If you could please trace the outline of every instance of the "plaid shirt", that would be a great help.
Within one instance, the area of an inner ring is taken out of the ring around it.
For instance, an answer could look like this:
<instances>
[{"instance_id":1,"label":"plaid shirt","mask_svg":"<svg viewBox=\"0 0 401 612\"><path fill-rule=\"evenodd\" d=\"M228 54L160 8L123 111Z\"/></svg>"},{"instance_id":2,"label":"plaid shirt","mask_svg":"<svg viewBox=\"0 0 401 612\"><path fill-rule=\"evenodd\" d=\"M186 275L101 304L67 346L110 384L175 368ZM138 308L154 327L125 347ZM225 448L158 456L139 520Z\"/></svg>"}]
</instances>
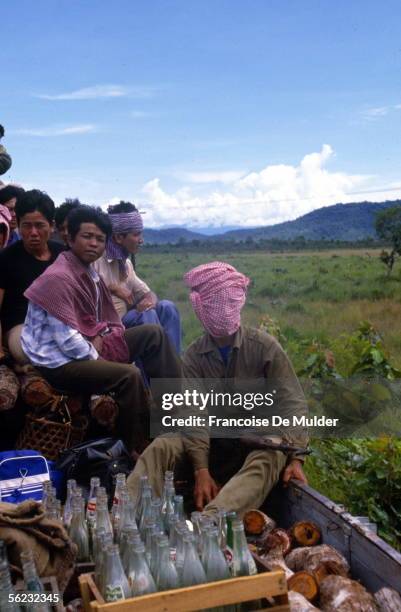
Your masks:
<instances>
[{"instance_id":1,"label":"plaid shirt","mask_svg":"<svg viewBox=\"0 0 401 612\"><path fill-rule=\"evenodd\" d=\"M65 324L38 306L29 301L28 309L21 337L22 348L33 365L50 368L56 368L74 360L94 360L98 359L98 353L92 344L83 337L81 333Z\"/></svg>"}]
</instances>

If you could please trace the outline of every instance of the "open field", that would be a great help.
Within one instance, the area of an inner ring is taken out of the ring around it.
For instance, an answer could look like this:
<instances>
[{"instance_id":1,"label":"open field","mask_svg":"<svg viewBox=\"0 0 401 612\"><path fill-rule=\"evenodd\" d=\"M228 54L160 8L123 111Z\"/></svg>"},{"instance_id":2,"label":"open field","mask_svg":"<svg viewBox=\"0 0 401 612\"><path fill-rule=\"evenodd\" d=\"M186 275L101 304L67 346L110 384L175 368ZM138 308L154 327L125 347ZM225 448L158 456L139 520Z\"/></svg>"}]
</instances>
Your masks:
<instances>
[{"instance_id":1,"label":"open field","mask_svg":"<svg viewBox=\"0 0 401 612\"><path fill-rule=\"evenodd\" d=\"M183 274L195 265L219 259L230 263L249 276L252 281L243 318L246 323L257 325L266 313L278 321L282 331L287 338L316 338L324 344L336 342L341 345L341 334L354 332L361 320L369 320L380 332L395 366L401 366L401 266L395 268L392 276L388 279L383 265L378 258L379 250L356 250L273 254L258 251L237 254L230 252L218 255L186 252L163 254L144 251L138 256L137 270L139 275L144 278L160 298L167 298L175 301L182 315L184 328L184 345L186 346L201 333L201 328L192 312L188 298L188 292L182 280Z\"/></svg>"}]
</instances>

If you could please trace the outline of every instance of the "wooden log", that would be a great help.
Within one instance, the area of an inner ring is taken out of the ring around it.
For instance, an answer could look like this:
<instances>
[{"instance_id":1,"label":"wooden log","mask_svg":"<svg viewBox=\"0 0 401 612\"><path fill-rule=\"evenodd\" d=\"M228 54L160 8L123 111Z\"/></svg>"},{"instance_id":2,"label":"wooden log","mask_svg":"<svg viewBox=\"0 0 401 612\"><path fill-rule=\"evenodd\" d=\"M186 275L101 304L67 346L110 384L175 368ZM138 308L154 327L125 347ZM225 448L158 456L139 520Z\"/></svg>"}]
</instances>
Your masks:
<instances>
[{"instance_id":1,"label":"wooden log","mask_svg":"<svg viewBox=\"0 0 401 612\"><path fill-rule=\"evenodd\" d=\"M285 558L286 563L291 570L296 571L304 570L314 575L319 583L322 581L326 574L333 574L345 577L349 575L349 565L346 559L336 549L331 546L323 544L317 546L294 549Z\"/></svg>"},{"instance_id":2,"label":"wooden log","mask_svg":"<svg viewBox=\"0 0 401 612\"><path fill-rule=\"evenodd\" d=\"M316 607L306 599L302 594L295 591L289 591L288 596L289 599L291 612L314 612L320 609Z\"/></svg>"},{"instance_id":3,"label":"wooden log","mask_svg":"<svg viewBox=\"0 0 401 612\"><path fill-rule=\"evenodd\" d=\"M16 402L18 395L20 387L18 379L14 372L10 368L5 365L0 365L0 412L9 410L13 408Z\"/></svg>"},{"instance_id":4,"label":"wooden log","mask_svg":"<svg viewBox=\"0 0 401 612\"><path fill-rule=\"evenodd\" d=\"M295 591L303 595L308 601L312 602L316 600L318 596L319 590L317 583L313 575L304 571L300 571L295 573L291 576L287 582L288 587L289 591Z\"/></svg>"},{"instance_id":5,"label":"wooden log","mask_svg":"<svg viewBox=\"0 0 401 612\"><path fill-rule=\"evenodd\" d=\"M271 518L261 511L256 509L253 509L246 512L243 518L244 526L245 530L248 535L261 535L264 531L269 530L275 528L276 524Z\"/></svg>"},{"instance_id":6,"label":"wooden log","mask_svg":"<svg viewBox=\"0 0 401 612\"><path fill-rule=\"evenodd\" d=\"M325 612L378 612L379 610L374 598L359 582L340 576L332 575L325 578L320 586L320 601L321 609Z\"/></svg>"},{"instance_id":7,"label":"wooden log","mask_svg":"<svg viewBox=\"0 0 401 612\"><path fill-rule=\"evenodd\" d=\"M289 535L286 530L280 528L276 528L267 533L261 542L261 549L264 553L268 553L269 551L278 547L281 547L284 556L288 554L291 549L292 545L291 539Z\"/></svg>"},{"instance_id":8,"label":"wooden log","mask_svg":"<svg viewBox=\"0 0 401 612\"><path fill-rule=\"evenodd\" d=\"M399 593L393 589L388 587L384 587L376 592L374 596L379 608L380 612L397 612L401 611L401 597Z\"/></svg>"},{"instance_id":9,"label":"wooden log","mask_svg":"<svg viewBox=\"0 0 401 612\"><path fill-rule=\"evenodd\" d=\"M321 532L319 528L315 523L308 521L301 521L296 523L292 526L290 530L290 534L296 545L301 546L315 546L320 542L321 538Z\"/></svg>"},{"instance_id":10,"label":"wooden log","mask_svg":"<svg viewBox=\"0 0 401 612\"><path fill-rule=\"evenodd\" d=\"M284 558L281 546L278 546L270 551L268 554L262 557L263 562L266 567L271 571L279 569L282 569L285 573L287 581L292 577L294 573L287 565Z\"/></svg>"}]
</instances>

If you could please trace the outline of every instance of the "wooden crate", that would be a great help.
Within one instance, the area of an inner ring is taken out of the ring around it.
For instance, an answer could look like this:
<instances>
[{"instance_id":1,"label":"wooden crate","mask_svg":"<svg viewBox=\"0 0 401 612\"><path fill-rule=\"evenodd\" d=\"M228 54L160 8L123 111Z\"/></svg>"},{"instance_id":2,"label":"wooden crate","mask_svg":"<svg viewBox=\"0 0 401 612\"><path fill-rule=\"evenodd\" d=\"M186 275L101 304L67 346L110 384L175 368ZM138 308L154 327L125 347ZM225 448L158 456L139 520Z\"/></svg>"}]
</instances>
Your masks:
<instances>
[{"instance_id":1,"label":"wooden crate","mask_svg":"<svg viewBox=\"0 0 401 612\"><path fill-rule=\"evenodd\" d=\"M274 571L259 574L254 576L236 578L189 587L166 591L110 603L105 603L94 582L92 574L84 574L79 577L81 591L85 612L195 612L203 609L266 598L270 606L263 609L273 612L290 612L290 607L288 602L287 585L284 572L280 571Z\"/></svg>"}]
</instances>

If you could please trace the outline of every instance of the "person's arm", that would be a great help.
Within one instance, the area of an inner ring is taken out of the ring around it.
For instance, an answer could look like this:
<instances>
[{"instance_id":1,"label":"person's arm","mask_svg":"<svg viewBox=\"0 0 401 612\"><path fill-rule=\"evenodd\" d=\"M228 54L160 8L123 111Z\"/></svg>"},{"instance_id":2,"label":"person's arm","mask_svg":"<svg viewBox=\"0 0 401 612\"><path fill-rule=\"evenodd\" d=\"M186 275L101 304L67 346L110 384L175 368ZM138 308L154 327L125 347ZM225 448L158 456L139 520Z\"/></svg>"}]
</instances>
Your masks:
<instances>
[{"instance_id":1,"label":"person's arm","mask_svg":"<svg viewBox=\"0 0 401 612\"><path fill-rule=\"evenodd\" d=\"M48 324L52 331L53 338L61 352L72 360L95 360L99 358L98 351L95 347L97 343L97 339L92 343L85 339L80 332L70 327L54 317L48 314L47 316ZM100 343L98 345L99 351L101 348Z\"/></svg>"},{"instance_id":2,"label":"person's arm","mask_svg":"<svg viewBox=\"0 0 401 612\"><path fill-rule=\"evenodd\" d=\"M151 291L148 285L141 279L137 275L130 260L127 260L128 271L128 275L127 282L129 286L132 293L134 306L138 309L138 306L144 298L150 294L154 296L157 303L157 298Z\"/></svg>"},{"instance_id":3,"label":"person's arm","mask_svg":"<svg viewBox=\"0 0 401 612\"><path fill-rule=\"evenodd\" d=\"M198 429L194 428L193 432L190 434L183 435L183 443L185 451L188 455L193 465L195 482L194 491L194 498L197 509L200 510L216 496L219 490L217 485L209 472L209 456L210 440L207 427ZM188 380L188 386L193 387L193 383L201 380L201 374L195 353L188 349L183 358L183 370L184 378ZM202 416L207 418L207 412L203 411ZM195 414L199 415L199 411Z\"/></svg>"}]
</instances>

